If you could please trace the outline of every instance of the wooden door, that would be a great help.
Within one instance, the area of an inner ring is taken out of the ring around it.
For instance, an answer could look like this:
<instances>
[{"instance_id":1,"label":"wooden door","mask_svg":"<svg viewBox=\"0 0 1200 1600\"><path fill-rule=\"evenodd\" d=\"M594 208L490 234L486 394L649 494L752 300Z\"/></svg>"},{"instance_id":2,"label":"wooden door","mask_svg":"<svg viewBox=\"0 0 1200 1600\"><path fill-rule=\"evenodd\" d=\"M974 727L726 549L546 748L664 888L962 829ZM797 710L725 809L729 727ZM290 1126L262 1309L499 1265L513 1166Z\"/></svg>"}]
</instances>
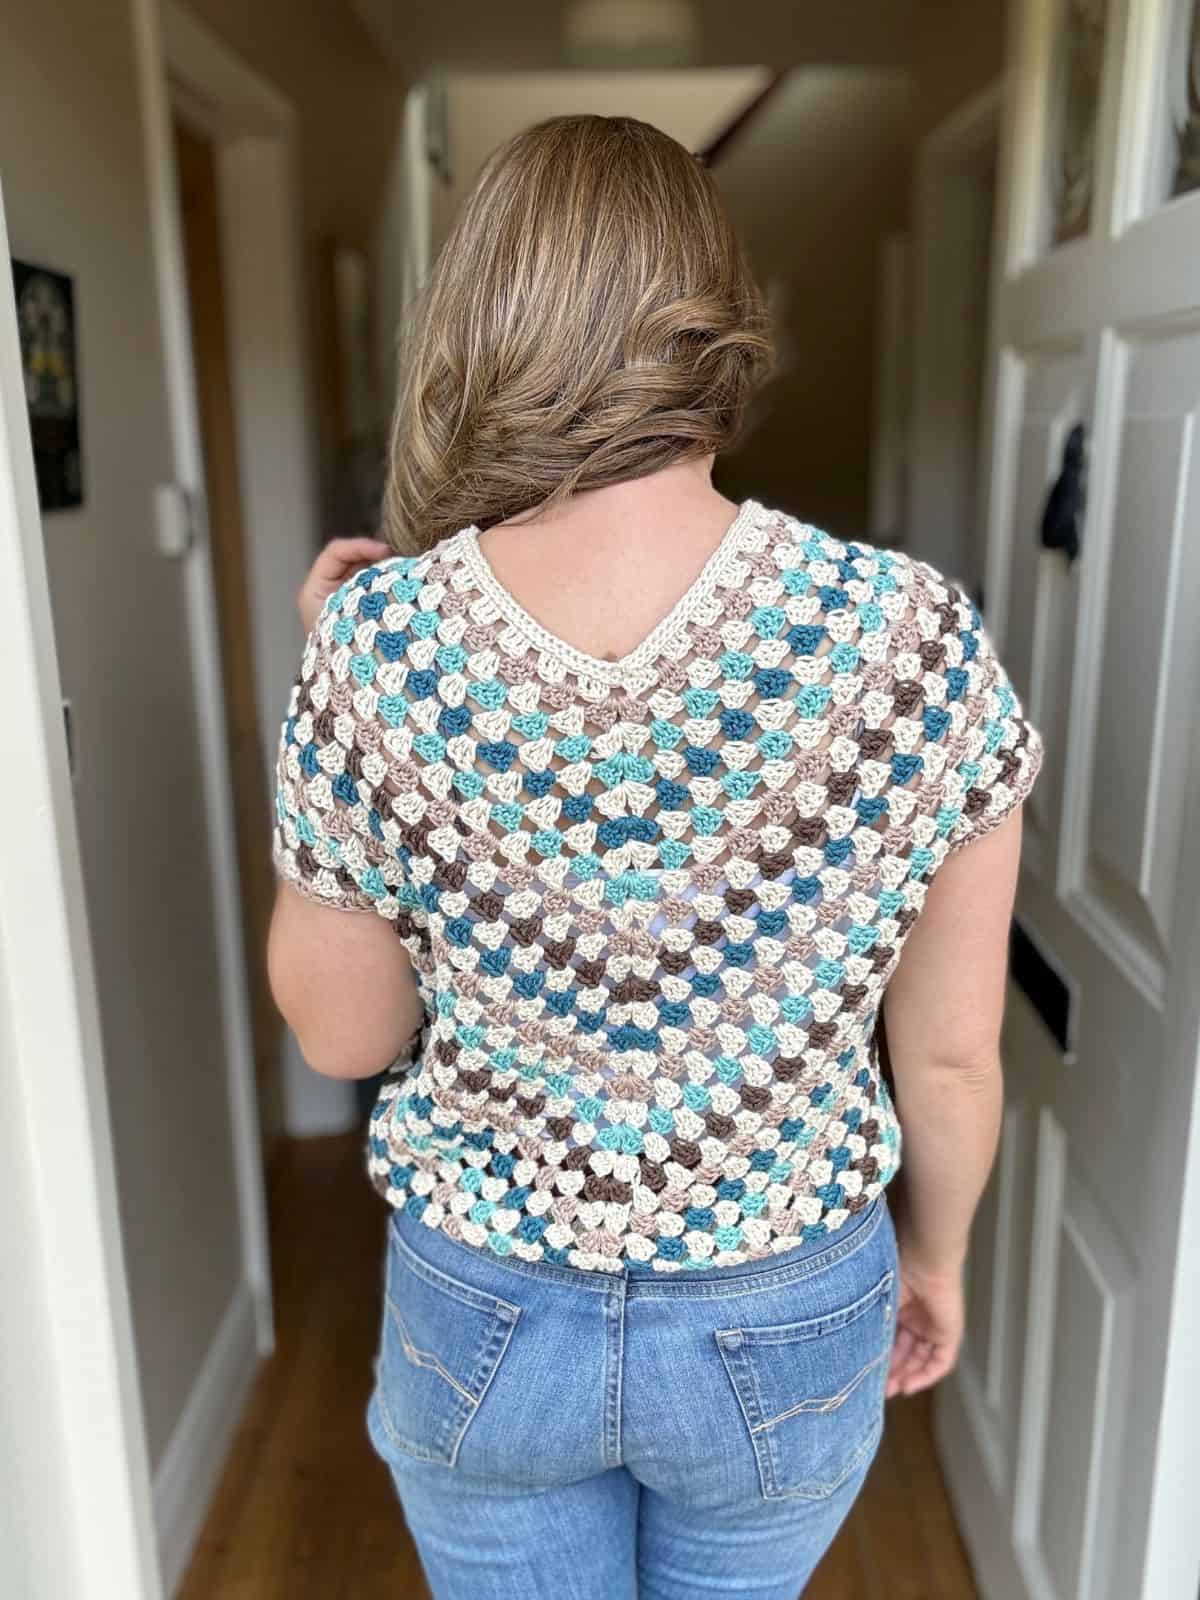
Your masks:
<instances>
[{"instance_id":1,"label":"wooden door","mask_svg":"<svg viewBox=\"0 0 1200 1600\"><path fill-rule=\"evenodd\" d=\"M223 282L216 160L213 144L200 133L177 120L175 137L199 416L204 446L206 498L220 624L223 686L229 734L245 950L251 967L250 986L259 1116L265 1152L268 1156L282 1126L280 1064L281 1026L268 988L265 958L266 937L273 898L273 879L267 851L269 804L255 689L255 674Z\"/></svg>"},{"instance_id":2,"label":"wooden door","mask_svg":"<svg viewBox=\"0 0 1200 1600\"><path fill-rule=\"evenodd\" d=\"M1026 850L1018 902L1020 986L1012 986L1004 1044L1007 1096L1000 1160L972 1239L966 1356L938 1402L939 1441L967 1543L988 1600L1195 1600L1200 1553L1200 1520L1190 1505L1200 1464L1200 1377L1194 1357L1200 1262L1187 1257L1197 1218L1195 1103L1200 979L1200 187L1200 61L1195 0L1018 0L1004 166L988 438L988 622L1047 746L1044 773L1027 809ZM1073 562L1037 542L1043 508L1074 425L1087 428L1088 470L1080 556Z\"/></svg>"}]
</instances>

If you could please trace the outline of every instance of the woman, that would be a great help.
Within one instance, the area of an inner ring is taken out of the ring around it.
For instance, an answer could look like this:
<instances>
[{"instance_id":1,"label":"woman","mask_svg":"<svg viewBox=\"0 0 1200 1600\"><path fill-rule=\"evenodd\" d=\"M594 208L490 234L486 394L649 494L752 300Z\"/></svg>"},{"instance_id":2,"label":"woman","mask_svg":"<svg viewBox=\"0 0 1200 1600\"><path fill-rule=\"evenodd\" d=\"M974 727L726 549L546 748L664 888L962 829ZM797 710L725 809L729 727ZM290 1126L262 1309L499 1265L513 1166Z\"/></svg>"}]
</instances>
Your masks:
<instances>
[{"instance_id":1,"label":"woman","mask_svg":"<svg viewBox=\"0 0 1200 1600\"><path fill-rule=\"evenodd\" d=\"M343 1078L389 1071L370 1123L368 1169L391 1211L385 1313L369 1420L438 1600L513 1594L553 1597L797 1596L853 1502L880 1439L885 1394L914 1394L951 1370L963 1330L961 1275L970 1222L993 1156L1001 1096L998 1039L1022 804L1041 752L969 600L914 558L842 542L755 502L729 503L710 481L768 361L765 314L708 172L669 137L627 118L567 117L530 129L491 158L442 254L407 358L392 447L387 546L349 542L327 552L301 593L311 631L280 754L276 860L281 879L269 953L275 993L313 1068ZM906 1186L894 1229L884 1191L898 1165L904 1127ZM884 1020L897 1107L879 1062Z\"/></svg>"}]
</instances>

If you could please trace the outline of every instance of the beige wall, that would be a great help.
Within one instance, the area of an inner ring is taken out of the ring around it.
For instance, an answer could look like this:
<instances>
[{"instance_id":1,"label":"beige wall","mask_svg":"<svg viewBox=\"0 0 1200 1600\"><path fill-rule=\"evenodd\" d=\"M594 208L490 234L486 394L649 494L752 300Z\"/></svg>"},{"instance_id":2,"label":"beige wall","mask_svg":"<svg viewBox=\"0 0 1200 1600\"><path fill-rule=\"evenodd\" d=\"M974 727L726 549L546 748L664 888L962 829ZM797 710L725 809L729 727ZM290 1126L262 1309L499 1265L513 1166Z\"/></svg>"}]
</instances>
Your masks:
<instances>
[{"instance_id":1,"label":"beige wall","mask_svg":"<svg viewBox=\"0 0 1200 1600\"><path fill-rule=\"evenodd\" d=\"M921 0L913 7L912 31L913 137L921 139L969 99L996 81L1003 68L1007 0Z\"/></svg>"},{"instance_id":2,"label":"beige wall","mask_svg":"<svg viewBox=\"0 0 1200 1600\"><path fill-rule=\"evenodd\" d=\"M333 525L336 492L332 481L339 429L331 254L333 243L371 250L400 115L404 83L364 29L347 0L183 0L189 10L216 33L229 48L289 101L297 117L297 166L305 250L315 388L315 409L321 444L320 468L327 537L342 531Z\"/></svg>"},{"instance_id":3,"label":"beige wall","mask_svg":"<svg viewBox=\"0 0 1200 1600\"><path fill-rule=\"evenodd\" d=\"M44 526L61 677L73 705L78 768L77 811L99 989L122 1218L151 1457L158 1460L241 1273L219 1002L215 936L181 567L155 554L151 515L153 486L173 476L148 229L146 180L129 12L80 0L35 7L22 0L0 0L0 28L5 40L0 99L0 166L13 253L73 275L78 328L85 502L81 510L48 514Z\"/></svg>"},{"instance_id":4,"label":"beige wall","mask_svg":"<svg viewBox=\"0 0 1200 1600\"><path fill-rule=\"evenodd\" d=\"M850 68L796 70L720 162L716 173L759 279L779 300L780 369L761 398L748 439L718 469L727 493L765 499L843 535L863 535L867 520L879 256L883 236L904 223L910 158L908 85L903 74Z\"/></svg>"}]
</instances>

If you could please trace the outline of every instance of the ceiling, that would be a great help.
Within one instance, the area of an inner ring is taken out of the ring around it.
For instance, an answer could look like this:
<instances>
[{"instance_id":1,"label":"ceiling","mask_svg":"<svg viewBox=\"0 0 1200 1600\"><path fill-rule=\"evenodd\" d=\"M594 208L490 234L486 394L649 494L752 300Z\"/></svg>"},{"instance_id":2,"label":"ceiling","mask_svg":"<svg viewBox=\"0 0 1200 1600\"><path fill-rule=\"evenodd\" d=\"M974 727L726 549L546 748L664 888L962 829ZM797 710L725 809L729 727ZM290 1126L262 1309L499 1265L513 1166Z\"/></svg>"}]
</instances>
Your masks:
<instances>
[{"instance_id":1,"label":"ceiling","mask_svg":"<svg viewBox=\"0 0 1200 1600\"><path fill-rule=\"evenodd\" d=\"M745 0L739 5L726 0L501 0L351 0L356 12L407 81L438 72L633 66L722 66L755 64L775 68L805 64L903 66L909 58L911 17L917 0Z\"/></svg>"}]
</instances>

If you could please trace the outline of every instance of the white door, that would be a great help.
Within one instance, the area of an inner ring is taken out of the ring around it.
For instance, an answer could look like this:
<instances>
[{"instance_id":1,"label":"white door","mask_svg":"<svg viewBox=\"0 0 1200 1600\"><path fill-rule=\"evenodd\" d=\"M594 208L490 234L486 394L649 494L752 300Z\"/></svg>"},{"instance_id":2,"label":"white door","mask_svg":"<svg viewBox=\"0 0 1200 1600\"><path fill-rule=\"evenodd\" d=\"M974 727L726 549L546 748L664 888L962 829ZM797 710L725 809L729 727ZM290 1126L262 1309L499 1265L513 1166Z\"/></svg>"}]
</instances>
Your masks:
<instances>
[{"instance_id":1,"label":"white door","mask_svg":"<svg viewBox=\"0 0 1200 1600\"><path fill-rule=\"evenodd\" d=\"M1002 188L989 405L987 621L1048 746L1044 773L1030 801L1014 963L1004 1047L1008 1092L1000 1159L972 1241L966 1357L937 1402L942 1459L985 1600L1195 1600L1200 1581L1200 1273L1195 1099L1200 981L1200 0L1017 0ZM1075 424L1086 426L1088 469L1079 559L1038 545L1043 509Z\"/></svg>"}]
</instances>

